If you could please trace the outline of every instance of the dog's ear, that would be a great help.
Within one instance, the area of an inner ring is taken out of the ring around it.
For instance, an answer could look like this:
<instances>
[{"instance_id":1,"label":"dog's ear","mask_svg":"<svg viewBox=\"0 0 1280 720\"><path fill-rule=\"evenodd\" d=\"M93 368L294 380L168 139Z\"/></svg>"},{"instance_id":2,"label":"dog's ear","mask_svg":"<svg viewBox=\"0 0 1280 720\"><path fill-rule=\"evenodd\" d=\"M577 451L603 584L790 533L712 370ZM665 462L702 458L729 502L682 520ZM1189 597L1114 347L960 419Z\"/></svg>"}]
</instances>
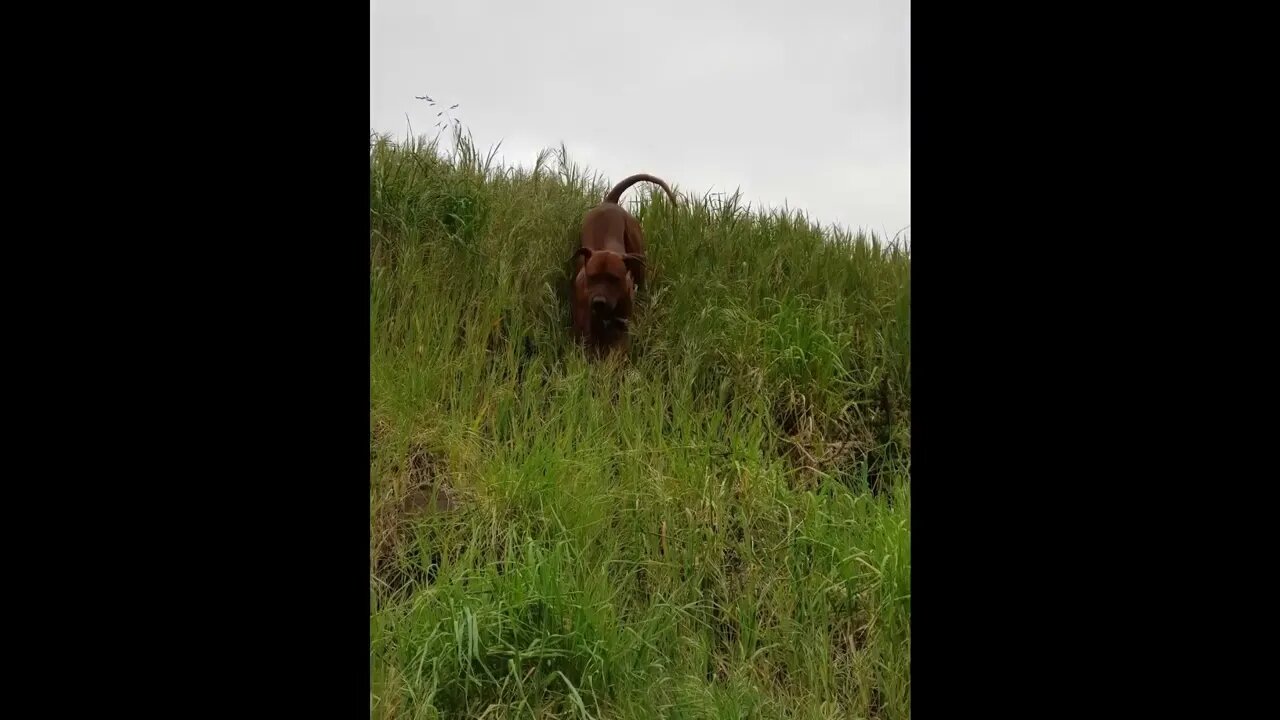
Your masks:
<instances>
[{"instance_id":1,"label":"dog's ear","mask_svg":"<svg viewBox=\"0 0 1280 720\"><path fill-rule=\"evenodd\" d=\"M591 249L585 246L578 248L573 257L575 261L580 258L585 262L589 260L593 253Z\"/></svg>"},{"instance_id":2,"label":"dog's ear","mask_svg":"<svg viewBox=\"0 0 1280 720\"><path fill-rule=\"evenodd\" d=\"M624 262L630 272L634 275L640 275L644 270L646 266L646 260L644 255L633 253L629 253L624 256Z\"/></svg>"}]
</instances>

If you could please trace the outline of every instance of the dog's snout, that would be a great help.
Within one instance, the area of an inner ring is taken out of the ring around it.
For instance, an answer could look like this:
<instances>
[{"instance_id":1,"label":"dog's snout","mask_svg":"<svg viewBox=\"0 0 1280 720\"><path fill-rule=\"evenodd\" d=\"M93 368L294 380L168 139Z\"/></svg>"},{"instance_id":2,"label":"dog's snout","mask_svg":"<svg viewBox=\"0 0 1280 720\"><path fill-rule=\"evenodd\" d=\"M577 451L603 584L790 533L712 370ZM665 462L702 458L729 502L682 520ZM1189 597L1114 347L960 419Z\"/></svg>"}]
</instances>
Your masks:
<instances>
[{"instance_id":1,"label":"dog's snout","mask_svg":"<svg viewBox=\"0 0 1280 720\"><path fill-rule=\"evenodd\" d=\"M591 306L594 311L602 311L608 308L608 303L606 298L597 295L591 298Z\"/></svg>"}]
</instances>

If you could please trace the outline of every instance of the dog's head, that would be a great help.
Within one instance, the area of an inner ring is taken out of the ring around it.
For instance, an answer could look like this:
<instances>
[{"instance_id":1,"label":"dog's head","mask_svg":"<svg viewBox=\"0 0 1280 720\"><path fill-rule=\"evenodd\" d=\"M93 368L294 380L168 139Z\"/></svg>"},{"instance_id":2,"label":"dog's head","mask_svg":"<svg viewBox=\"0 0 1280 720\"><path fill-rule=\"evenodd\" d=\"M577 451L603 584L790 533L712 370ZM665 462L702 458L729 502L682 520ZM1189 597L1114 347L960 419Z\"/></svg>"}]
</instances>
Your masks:
<instances>
[{"instance_id":1,"label":"dog's head","mask_svg":"<svg viewBox=\"0 0 1280 720\"><path fill-rule=\"evenodd\" d=\"M633 270L637 272L643 267L643 257L635 254L624 255L610 251L596 251L583 247L578 250L577 256L583 258L582 272L585 280L585 299L589 304L592 317L599 320L625 319L629 316L635 289Z\"/></svg>"}]
</instances>

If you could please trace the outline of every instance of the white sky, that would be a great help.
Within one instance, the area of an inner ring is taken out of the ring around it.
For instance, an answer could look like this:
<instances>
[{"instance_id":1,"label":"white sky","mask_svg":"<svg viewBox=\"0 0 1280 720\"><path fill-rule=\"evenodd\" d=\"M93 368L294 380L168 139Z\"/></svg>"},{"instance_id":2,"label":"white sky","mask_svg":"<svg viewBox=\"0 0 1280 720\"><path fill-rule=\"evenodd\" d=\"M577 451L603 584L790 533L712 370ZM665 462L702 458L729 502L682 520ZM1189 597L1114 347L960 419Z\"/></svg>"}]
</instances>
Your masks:
<instances>
[{"instance_id":1,"label":"white sky","mask_svg":"<svg viewBox=\"0 0 1280 720\"><path fill-rule=\"evenodd\" d=\"M458 103L453 112L484 150L500 141L506 164L531 165L539 149L566 143L570 158L615 182L634 172L651 172L687 193L730 192L739 187L751 205L802 208L816 221L892 234L910 224L910 0L646 0L640 3L574 0L371 0L370 128L403 136L407 113L415 134L433 134L436 110ZM430 94L437 108L414 98Z\"/></svg>"}]
</instances>

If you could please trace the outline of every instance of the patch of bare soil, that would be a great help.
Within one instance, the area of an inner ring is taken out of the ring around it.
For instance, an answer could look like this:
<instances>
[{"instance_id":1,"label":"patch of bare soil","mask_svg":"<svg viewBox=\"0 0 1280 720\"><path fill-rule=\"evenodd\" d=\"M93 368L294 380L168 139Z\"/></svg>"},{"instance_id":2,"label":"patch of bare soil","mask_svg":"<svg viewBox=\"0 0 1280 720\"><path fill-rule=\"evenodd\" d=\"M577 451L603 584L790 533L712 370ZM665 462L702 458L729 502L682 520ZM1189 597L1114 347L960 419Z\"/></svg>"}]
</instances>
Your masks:
<instances>
[{"instance_id":1,"label":"patch of bare soil","mask_svg":"<svg viewBox=\"0 0 1280 720\"><path fill-rule=\"evenodd\" d=\"M405 464L403 480L392 484L400 490L382 503L375 514L371 544L371 563L374 580L387 592L394 594L409 586L433 582L440 560L438 551L431 553L430 561L424 569L422 548L416 543L413 530L415 522L429 515L451 512L458 507L456 494L447 481L442 458L420 445L411 448ZM397 464L391 468L393 473L403 472Z\"/></svg>"},{"instance_id":2,"label":"patch of bare soil","mask_svg":"<svg viewBox=\"0 0 1280 720\"><path fill-rule=\"evenodd\" d=\"M887 487L881 476L885 468L894 458L898 446L893 441L897 411L887 378L880 383L875 399L853 412L840 423L819 422L803 396L794 396L776 406L774 412L775 425L780 430L782 455L795 470L795 483L798 488L813 489L822 475L857 476L865 468L868 488L873 495L880 495Z\"/></svg>"}]
</instances>

